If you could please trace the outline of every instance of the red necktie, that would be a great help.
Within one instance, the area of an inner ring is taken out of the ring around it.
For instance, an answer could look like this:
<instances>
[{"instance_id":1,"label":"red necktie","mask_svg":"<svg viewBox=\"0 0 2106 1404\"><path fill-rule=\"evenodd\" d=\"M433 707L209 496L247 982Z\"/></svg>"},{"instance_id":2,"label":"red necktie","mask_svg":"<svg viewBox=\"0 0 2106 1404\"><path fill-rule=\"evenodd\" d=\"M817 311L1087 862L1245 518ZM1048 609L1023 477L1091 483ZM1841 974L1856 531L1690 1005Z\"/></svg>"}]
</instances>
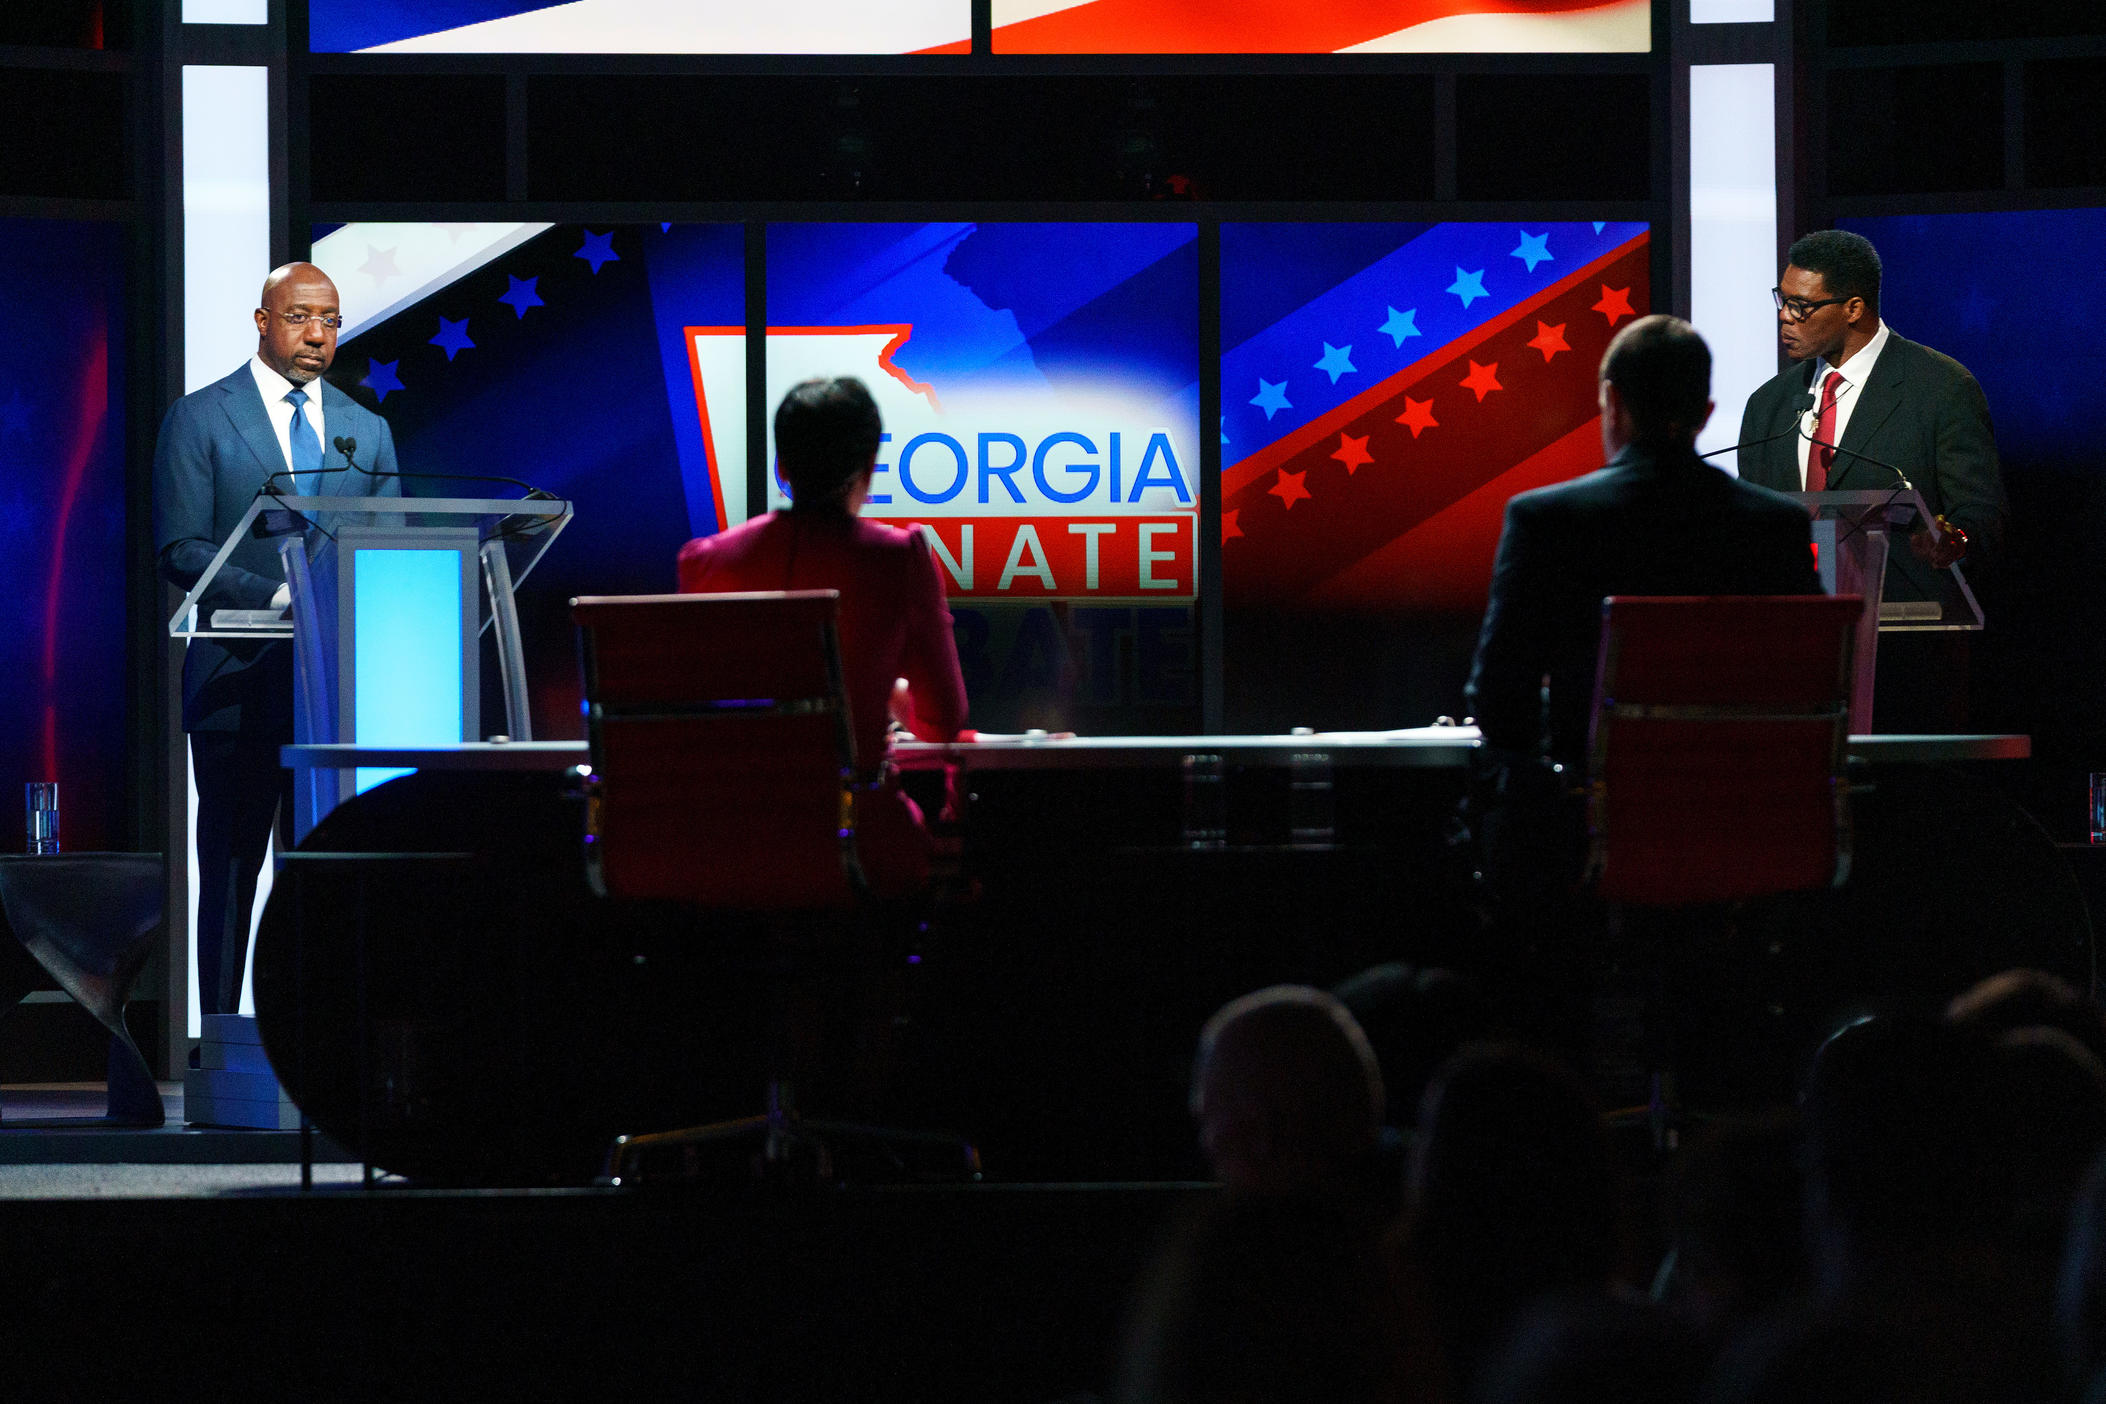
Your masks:
<instances>
[{"instance_id":1,"label":"red necktie","mask_svg":"<svg viewBox=\"0 0 2106 1404\"><path fill-rule=\"evenodd\" d=\"M1837 390L1843 379L1839 370L1830 370L1823 383L1823 392L1813 437L1816 442L1810 446L1806 478L1806 492L1821 492L1826 490L1828 473L1833 461L1835 439Z\"/></svg>"}]
</instances>

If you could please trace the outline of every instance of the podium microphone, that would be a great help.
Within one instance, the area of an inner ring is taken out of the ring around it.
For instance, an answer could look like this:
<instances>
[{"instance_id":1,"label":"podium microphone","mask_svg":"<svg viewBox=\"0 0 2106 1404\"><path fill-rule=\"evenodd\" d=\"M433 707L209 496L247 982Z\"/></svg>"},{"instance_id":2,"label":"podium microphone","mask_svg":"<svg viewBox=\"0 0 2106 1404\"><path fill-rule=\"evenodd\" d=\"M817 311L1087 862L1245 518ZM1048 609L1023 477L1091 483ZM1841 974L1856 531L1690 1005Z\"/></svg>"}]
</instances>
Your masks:
<instances>
[{"instance_id":1,"label":"podium microphone","mask_svg":"<svg viewBox=\"0 0 2106 1404\"><path fill-rule=\"evenodd\" d=\"M1801 425L1804 415L1812 409L1814 398L1813 392L1809 390L1800 396L1793 405L1790 425L1784 430L1755 440L1747 441L1697 455L1699 459L1707 459L1770 443L1787 436L1803 432Z\"/></svg>"},{"instance_id":2,"label":"podium microphone","mask_svg":"<svg viewBox=\"0 0 2106 1404\"><path fill-rule=\"evenodd\" d=\"M1913 484L1903 470L1893 464L1873 458L1856 450L1851 450L1816 438L1802 429L1803 436L1811 447L1827 449L1836 454L1848 454L1853 458L1861 460L1876 467L1883 468L1894 474L1902 490L1914 491Z\"/></svg>"},{"instance_id":3,"label":"podium microphone","mask_svg":"<svg viewBox=\"0 0 2106 1404\"><path fill-rule=\"evenodd\" d=\"M343 455L348 466L371 478L407 478L415 476L438 480L496 482L518 487L530 498L552 501L553 495L515 478L493 475L443 474L430 473L418 475L402 472L386 472L368 468L356 462L354 455L357 447L357 439L349 436L338 436L333 439L333 446Z\"/></svg>"}]
</instances>

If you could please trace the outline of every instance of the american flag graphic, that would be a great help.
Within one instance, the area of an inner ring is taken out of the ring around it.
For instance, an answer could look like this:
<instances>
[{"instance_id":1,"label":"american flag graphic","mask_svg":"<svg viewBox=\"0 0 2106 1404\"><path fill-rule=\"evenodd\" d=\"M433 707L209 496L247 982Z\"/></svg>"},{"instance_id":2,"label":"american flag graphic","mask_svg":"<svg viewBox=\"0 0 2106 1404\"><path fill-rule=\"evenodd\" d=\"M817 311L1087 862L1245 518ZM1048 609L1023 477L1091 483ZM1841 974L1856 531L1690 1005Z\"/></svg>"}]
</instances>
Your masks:
<instances>
[{"instance_id":1,"label":"american flag graphic","mask_svg":"<svg viewBox=\"0 0 2106 1404\"><path fill-rule=\"evenodd\" d=\"M1458 223L1398 229L1394 250L1311 289L1305 275L1292 306L1251 332L1253 305L1284 280L1276 264L1285 240L1357 239L1366 259L1370 226L1225 226L1223 237L1224 340L1240 335L1222 359L1222 553L1226 604L1289 608L1462 613L1482 608L1505 502L1515 493L1600 467L1596 378L1600 358L1614 330L1648 311L1649 235L1643 223L1582 222L1517 225Z\"/></svg>"},{"instance_id":2,"label":"american flag graphic","mask_svg":"<svg viewBox=\"0 0 2106 1404\"><path fill-rule=\"evenodd\" d=\"M1646 52L1651 44L1651 0L1326 0L1325 4L1298 0L992 0L993 46L996 53L1293 53L1368 52Z\"/></svg>"}]
</instances>

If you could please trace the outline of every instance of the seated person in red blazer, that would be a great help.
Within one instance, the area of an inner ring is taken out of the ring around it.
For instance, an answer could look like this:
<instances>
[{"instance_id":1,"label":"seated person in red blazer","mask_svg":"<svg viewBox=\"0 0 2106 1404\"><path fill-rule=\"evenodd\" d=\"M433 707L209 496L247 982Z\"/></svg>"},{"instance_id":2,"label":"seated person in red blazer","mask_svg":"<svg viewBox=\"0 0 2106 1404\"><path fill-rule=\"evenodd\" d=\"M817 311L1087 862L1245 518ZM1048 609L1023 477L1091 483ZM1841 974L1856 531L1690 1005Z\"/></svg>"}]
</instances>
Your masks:
<instances>
[{"instance_id":1,"label":"seated person in red blazer","mask_svg":"<svg viewBox=\"0 0 2106 1404\"><path fill-rule=\"evenodd\" d=\"M685 545L678 555L679 589L687 593L823 589L838 590L840 651L858 764L868 778L880 773L894 716L920 739L941 742L958 738L966 721L967 701L940 572L921 533L860 519L880 443L881 421L875 402L860 380L812 379L791 388L774 414L778 466L794 505ZM888 778L858 806L858 848L873 891L882 898L910 893L926 883L930 845L919 810Z\"/></svg>"}]
</instances>

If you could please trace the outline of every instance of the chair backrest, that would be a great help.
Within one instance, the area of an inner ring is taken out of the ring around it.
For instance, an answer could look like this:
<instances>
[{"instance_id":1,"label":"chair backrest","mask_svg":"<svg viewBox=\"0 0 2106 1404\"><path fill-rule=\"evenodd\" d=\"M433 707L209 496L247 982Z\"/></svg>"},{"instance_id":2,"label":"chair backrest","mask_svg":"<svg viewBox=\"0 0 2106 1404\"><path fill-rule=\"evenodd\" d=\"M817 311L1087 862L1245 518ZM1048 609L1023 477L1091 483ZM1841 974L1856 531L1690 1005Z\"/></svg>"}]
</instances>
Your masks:
<instances>
[{"instance_id":1,"label":"chair backrest","mask_svg":"<svg viewBox=\"0 0 2106 1404\"><path fill-rule=\"evenodd\" d=\"M588 864L596 889L616 897L672 899L745 910L796 910L850 906L863 886L854 843L855 753L840 665L836 620L839 594L827 590L738 594L587 597L571 601L580 636L592 769L587 828Z\"/></svg>"},{"instance_id":2,"label":"chair backrest","mask_svg":"<svg viewBox=\"0 0 2106 1404\"><path fill-rule=\"evenodd\" d=\"M1838 885L1847 875L1851 848L1845 765L1858 596L1716 596L1606 598L1589 745L1590 869L1604 900L1663 907Z\"/></svg>"}]
</instances>

